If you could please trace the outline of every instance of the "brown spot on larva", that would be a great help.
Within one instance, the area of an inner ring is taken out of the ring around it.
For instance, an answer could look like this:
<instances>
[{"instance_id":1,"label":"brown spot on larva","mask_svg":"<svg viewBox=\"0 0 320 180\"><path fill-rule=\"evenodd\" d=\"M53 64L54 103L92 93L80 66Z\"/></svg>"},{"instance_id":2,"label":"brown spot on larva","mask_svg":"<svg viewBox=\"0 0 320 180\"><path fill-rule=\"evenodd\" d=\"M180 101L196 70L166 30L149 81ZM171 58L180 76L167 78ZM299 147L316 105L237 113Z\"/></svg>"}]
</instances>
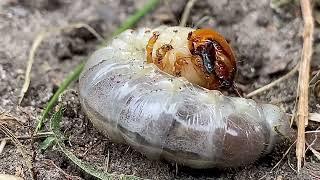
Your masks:
<instances>
[{"instance_id":1,"label":"brown spot on larva","mask_svg":"<svg viewBox=\"0 0 320 180\"><path fill-rule=\"evenodd\" d=\"M195 50L194 43L190 43L190 41L197 41L193 39L195 38L191 37L194 35L192 34L194 33L190 32L188 34L187 40L189 41L188 45L189 51L192 53L190 54L194 54Z\"/></svg>"},{"instance_id":2,"label":"brown spot on larva","mask_svg":"<svg viewBox=\"0 0 320 180\"><path fill-rule=\"evenodd\" d=\"M181 76L181 71L177 71L179 72L175 72L175 76L177 77L181 77L182 75Z\"/></svg>"},{"instance_id":3,"label":"brown spot on larva","mask_svg":"<svg viewBox=\"0 0 320 180\"><path fill-rule=\"evenodd\" d=\"M145 33L150 33L151 31L150 30L146 30Z\"/></svg>"},{"instance_id":4,"label":"brown spot on larva","mask_svg":"<svg viewBox=\"0 0 320 180\"><path fill-rule=\"evenodd\" d=\"M130 33L133 34L134 32L134 30L130 30Z\"/></svg>"},{"instance_id":5,"label":"brown spot on larva","mask_svg":"<svg viewBox=\"0 0 320 180\"><path fill-rule=\"evenodd\" d=\"M160 65L161 68L162 64L162 61L166 54L168 52L173 49L172 45L168 44L165 44L163 45L159 48L156 50L156 56L153 62L157 64L155 65Z\"/></svg>"},{"instance_id":6,"label":"brown spot on larva","mask_svg":"<svg viewBox=\"0 0 320 180\"><path fill-rule=\"evenodd\" d=\"M173 30L174 33L177 33L179 31L177 30Z\"/></svg>"},{"instance_id":7,"label":"brown spot on larva","mask_svg":"<svg viewBox=\"0 0 320 180\"><path fill-rule=\"evenodd\" d=\"M192 32L189 32L188 35L187 40L191 40L192 34Z\"/></svg>"},{"instance_id":8,"label":"brown spot on larva","mask_svg":"<svg viewBox=\"0 0 320 180\"><path fill-rule=\"evenodd\" d=\"M184 66L188 65L188 61L186 60L190 57L186 57L180 53L177 53L176 56L176 61L174 63L174 72L173 72L176 76L181 77L182 75L182 70Z\"/></svg>"}]
</instances>

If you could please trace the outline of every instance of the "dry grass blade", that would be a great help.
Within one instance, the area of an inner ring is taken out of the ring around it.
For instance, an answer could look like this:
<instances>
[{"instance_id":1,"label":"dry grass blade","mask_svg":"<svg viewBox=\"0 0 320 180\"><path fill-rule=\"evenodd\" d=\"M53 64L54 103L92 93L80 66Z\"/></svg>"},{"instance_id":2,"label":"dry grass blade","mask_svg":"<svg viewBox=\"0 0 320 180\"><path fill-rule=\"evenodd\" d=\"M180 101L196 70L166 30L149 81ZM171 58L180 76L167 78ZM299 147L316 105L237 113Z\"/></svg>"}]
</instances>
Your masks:
<instances>
[{"instance_id":1,"label":"dry grass blade","mask_svg":"<svg viewBox=\"0 0 320 180\"><path fill-rule=\"evenodd\" d=\"M309 119L310 121L319 122L320 124L320 114L318 113L309 113Z\"/></svg>"},{"instance_id":2,"label":"dry grass blade","mask_svg":"<svg viewBox=\"0 0 320 180\"><path fill-rule=\"evenodd\" d=\"M319 80L320 76L320 69L312 78L310 81L310 85L313 84L314 84Z\"/></svg>"},{"instance_id":3,"label":"dry grass blade","mask_svg":"<svg viewBox=\"0 0 320 180\"><path fill-rule=\"evenodd\" d=\"M30 50L28 58L26 71L25 74L25 78L24 83L19 96L19 100L18 104L20 105L24 96L24 95L27 91L30 84L30 79L32 66L33 64L36 51L42 41L47 34L48 33L43 32L39 34L34 41Z\"/></svg>"},{"instance_id":4,"label":"dry grass blade","mask_svg":"<svg viewBox=\"0 0 320 180\"><path fill-rule=\"evenodd\" d=\"M320 128L319 126L316 130L312 131L306 131L305 134L310 135L306 137L306 144L307 146L306 151L310 149L312 152L316 151L315 147L316 148L318 148L317 146L319 142L318 141L318 133L320 133ZM311 150L312 147L313 150Z\"/></svg>"},{"instance_id":5,"label":"dry grass blade","mask_svg":"<svg viewBox=\"0 0 320 180\"><path fill-rule=\"evenodd\" d=\"M22 156L25 161L25 163L28 169L30 176L30 178L34 179L34 174L32 170L33 169L32 160L31 156L29 155L28 154L26 149L20 142L12 132L7 127L2 124L0 124L0 131L1 131L7 136L11 139L11 141L15 144Z\"/></svg>"},{"instance_id":6,"label":"dry grass blade","mask_svg":"<svg viewBox=\"0 0 320 180\"><path fill-rule=\"evenodd\" d=\"M190 15L190 12L193 6L197 0L189 0L185 7L185 8L182 15L181 21L179 25L180 26L186 26L187 21Z\"/></svg>"},{"instance_id":7,"label":"dry grass blade","mask_svg":"<svg viewBox=\"0 0 320 180\"><path fill-rule=\"evenodd\" d=\"M208 21L213 17L209 16L205 16L201 18L200 18L193 27L194 28L196 29L203 24Z\"/></svg>"},{"instance_id":8,"label":"dry grass blade","mask_svg":"<svg viewBox=\"0 0 320 180\"><path fill-rule=\"evenodd\" d=\"M320 164L318 163L307 163L304 167L302 173L303 171L302 175L303 173L303 179L318 180L320 179Z\"/></svg>"},{"instance_id":9,"label":"dry grass blade","mask_svg":"<svg viewBox=\"0 0 320 180\"><path fill-rule=\"evenodd\" d=\"M256 95L261 93L272 88L273 87L283 81L286 80L292 76L297 72L299 68L299 64L297 64L293 69L283 76L276 80L258 89L257 89L250 93L245 96L245 97L249 98Z\"/></svg>"},{"instance_id":10,"label":"dry grass blade","mask_svg":"<svg viewBox=\"0 0 320 180\"><path fill-rule=\"evenodd\" d=\"M320 114L318 113L310 113L309 112L308 121L319 122L320 124ZM295 114L291 114L287 113L287 115L291 117L291 124L293 120L293 119L297 117L293 115ZM312 131L307 131L310 132Z\"/></svg>"},{"instance_id":11,"label":"dry grass blade","mask_svg":"<svg viewBox=\"0 0 320 180\"><path fill-rule=\"evenodd\" d=\"M18 139L24 140L34 138L42 138L47 137L53 135L53 132L49 132L51 131L47 132L40 132L32 136L28 135L18 136L15 137ZM6 138L1 138L0 141L7 140L5 141L9 141L12 139L9 137L4 137Z\"/></svg>"},{"instance_id":12,"label":"dry grass blade","mask_svg":"<svg viewBox=\"0 0 320 180\"><path fill-rule=\"evenodd\" d=\"M4 139L2 141L1 139L0 146L0 155L2 153L7 141Z\"/></svg>"},{"instance_id":13,"label":"dry grass blade","mask_svg":"<svg viewBox=\"0 0 320 180\"><path fill-rule=\"evenodd\" d=\"M0 180L23 180L23 178L12 175L6 174L0 174Z\"/></svg>"},{"instance_id":14,"label":"dry grass blade","mask_svg":"<svg viewBox=\"0 0 320 180\"><path fill-rule=\"evenodd\" d=\"M110 156L110 152L108 148L106 159L105 157L104 169L107 173L109 170Z\"/></svg>"},{"instance_id":15,"label":"dry grass blade","mask_svg":"<svg viewBox=\"0 0 320 180\"><path fill-rule=\"evenodd\" d=\"M293 146L296 142L295 140L289 147L283 155L283 156L276 164L270 171L271 173L278 165L279 167L279 165L287 155L290 151Z\"/></svg>"},{"instance_id":16,"label":"dry grass blade","mask_svg":"<svg viewBox=\"0 0 320 180\"><path fill-rule=\"evenodd\" d=\"M298 93L299 98L297 106L297 118L296 118L298 130L297 138L296 151L297 163L297 167L298 173L302 166L302 162L305 156L305 126L308 121L308 112L309 91L310 69L311 60L313 49L313 40L314 24L312 14L312 9L310 0L300 0L301 9L304 22L303 46L301 58L299 74L298 89Z\"/></svg>"},{"instance_id":17,"label":"dry grass blade","mask_svg":"<svg viewBox=\"0 0 320 180\"><path fill-rule=\"evenodd\" d=\"M314 130L312 131L308 131L304 132L307 134L314 133L320 133L320 130Z\"/></svg>"},{"instance_id":18,"label":"dry grass blade","mask_svg":"<svg viewBox=\"0 0 320 180\"><path fill-rule=\"evenodd\" d=\"M58 33L62 31L69 31L73 29L81 28L85 28L86 29L91 33L100 41L104 41L103 37L96 32L93 28L86 24L82 23L78 23L76 24L72 24L65 27L57 28L52 28L50 31L46 32L41 32L35 39L30 50L28 58L27 65L25 73L25 79L19 96L19 100L18 104L20 105L24 97L24 96L28 89L30 84L31 78L31 71L33 63L35 58L36 52L40 45L43 40L53 34Z\"/></svg>"},{"instance_id":19,"label":"dry grass blade","mask_svg":"<svg viewBox=\"0 0 320 180\"><path fill-rule=\"evenodd\" d=\"M319 101L320 101L320 80L318 80L318 81L311 85L309 86L312 87L312 91L315 98Z\"/></svg>"},{"instance_id":20,"label":"dry grass blade","mask_svg":"<svg viewBox=\"0 0 320 180\"><path fill-rule=\"evenodd\" d=\"M311 147L308 148L312 151L312 152L318 159L319 161L320 159L320 152L318 152L318 151Z\"/></svg>"},{"instance_id":21,"label":"dry grass blade","mask_svg":"<svg viewBox=\"0 0 320 180\"><path fill-rule=\"evenodd\" d=\"M17 119L18 118L16 118L13 116L5 112L1 112L0 115L0 121L5 123L9 121L12 121L16 123L20 124Z\"/></svg>"}]
</instances>

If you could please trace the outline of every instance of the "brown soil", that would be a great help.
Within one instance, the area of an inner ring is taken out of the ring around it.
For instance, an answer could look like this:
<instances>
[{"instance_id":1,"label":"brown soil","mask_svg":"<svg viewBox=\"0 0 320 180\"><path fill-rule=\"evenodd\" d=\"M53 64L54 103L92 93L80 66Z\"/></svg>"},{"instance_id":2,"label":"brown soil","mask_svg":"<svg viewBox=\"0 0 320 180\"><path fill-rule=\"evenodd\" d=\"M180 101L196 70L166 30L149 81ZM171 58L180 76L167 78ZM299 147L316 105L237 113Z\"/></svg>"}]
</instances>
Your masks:
<instances>
[{"instance_id":1,"label":"brown soil","mask_svg":"<svg viewBox=\"0 0 320 180\"><path fill-rule=\"evenodd\" d=\"M30 135L34 129L35 123L45 105L51 97L67 74L78 64L87 58L99 43L94 37L84 29L75 30L71 32L53 35L42 43L38 51L32 69L30 87L20 107L17 106L18 98L24 79L24 74L30 48L35 37L42 31L55 27L65 26L71 23L82 22L89 24L101 34L108 35L129 15L144 4L146 0L97 1L27 0L0 0L0 7L0 112L8 112L15 117L19 123L12 121L6 121L6 126L17 136ZM268 83L284 74L294 67L299 60L302 44L302 20L299 6L291 4L279 9L272 9L268 0L247 0L239 1L217 0L203 0L197 2L193 8L187 26L210 27L215 28L229 39L236 52L239 66L237 82L244 93L248 93ZM276 169L268 173L282 157L291 143L284 143L277 146L272 153L252 164L238 169L223 169L195 170L164 162L150 160L126 145L114 144L99 133L85 117L80 107L77 94L69 91L64 98L66 110L62 125L62 130L65 134L66 144L70 150L80 158L106 170L106 158L109 153L108 171L120 174L134 175L145 178L156 179L257 179L308 179L308 173L298 176L290 166L295 167L296 161L293 148ZM33 158L34 173L37 179L94 179L75 165L55 146L45 151L39 150L39 145L44 139L35 139L33 147L31 139L21 141ZM288 113L292 113L295 99L297 83L297 75L254 98L257 102L270 102L278 105ZM165 1L152 13L141 20L137 27L155 27L162 24L177 25L186 2L182 0ZM22 157L14 143L9 141L0 155L0 173L13 174L30 180L30 175ZM313 113L319 111L319 106L313 97L309 107ZM311 153L307 153L307 160L316 166L316 159ZM319 62L313 64L313 70L319 69ZM315 42L320 41L320 35L315 35ZM205 16L207 21L197 24ZM77 92L77 82L72 86ZM6 137L1 131L0 138ZM317 51L314 58L318 57Z\"/></svg>"}]
</instances>

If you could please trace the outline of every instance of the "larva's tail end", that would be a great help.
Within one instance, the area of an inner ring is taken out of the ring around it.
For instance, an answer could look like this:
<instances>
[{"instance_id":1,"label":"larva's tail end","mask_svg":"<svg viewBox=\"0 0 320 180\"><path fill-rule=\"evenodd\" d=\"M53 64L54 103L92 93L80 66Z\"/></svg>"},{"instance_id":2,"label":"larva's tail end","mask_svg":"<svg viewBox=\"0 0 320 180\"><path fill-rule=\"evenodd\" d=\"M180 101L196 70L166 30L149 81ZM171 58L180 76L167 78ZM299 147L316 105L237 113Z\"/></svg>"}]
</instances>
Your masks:
<instances>
[{"instance_id":1,"label":"larva's tail end","mask_svg":"<svg viewBox=\"0 0 320 180\"><path fill-rule=\"evenodd\" d=\"M276 106L269 104L263 104L262 107L265 117L270 129L270 135L269 144L267 148L266 149L266 153L270 152L275 144L284 139L287 139L291 141L294 139L295 134L294 130L290 127L290 121L291 117L287 115L287 114L283 112Z\"/></svg>"}]
</instances>

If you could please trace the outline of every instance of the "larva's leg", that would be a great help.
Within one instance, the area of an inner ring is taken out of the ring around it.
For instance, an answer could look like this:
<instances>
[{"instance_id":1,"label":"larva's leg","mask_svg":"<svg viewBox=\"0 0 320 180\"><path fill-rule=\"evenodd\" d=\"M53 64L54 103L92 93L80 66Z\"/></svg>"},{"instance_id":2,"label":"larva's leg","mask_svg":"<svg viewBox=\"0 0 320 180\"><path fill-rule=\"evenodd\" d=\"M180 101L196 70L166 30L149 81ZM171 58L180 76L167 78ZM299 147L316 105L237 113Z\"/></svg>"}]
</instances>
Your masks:
<instances>
[{"instance_id":1,"label":"larva's leg","mask_svg":"<svg viewBox=\"0 0 320 180\"><path fill-rule=\"evenodd\" d=\"M159 32L154 32L152 37L150 38L146 47L147 57L146 56L147 62L148 63L152 63L153 61L152 57L153 47L157 40L160 34Z\"/></svg>"},{"instance_id":2,"label":"larva's leg","mask_svg":"<svg viewBox=\"0 0 320 180\"><path fill-rule=\"evenodd\" d=\"M231 87L231 93L233 91L235 93L240 97L242 98L243 97L243 93L241 89L240 90L236 84L233 84Z\"/></svg>"},{"instance_id":3,"label":"larva's leg","mask_svg":"<svg viewBox=\"0 0 320 180\"><path fill-rule=\"evenodd\" d=\"M164 62L163 60L167 53L168 52L174 48L169 44L164 44L164 45L157 49L156 52L156 56L153 61L154 65L155 63L162 71L164 68L163 64L168 63L169 62Z\"/></svg>"},{"instance_id":4,"label":"larva's leg","mask_svg":"<svg viewBox=\"0 0 320 180\"><path fill-rule=\"evenodd\" d=\"M177 58L174 64L174 75L178 77L181 77L181 73L183 66L188 64L187 59L186 61L186 57L177 57Z\"/></svg>"}]
</instances>

